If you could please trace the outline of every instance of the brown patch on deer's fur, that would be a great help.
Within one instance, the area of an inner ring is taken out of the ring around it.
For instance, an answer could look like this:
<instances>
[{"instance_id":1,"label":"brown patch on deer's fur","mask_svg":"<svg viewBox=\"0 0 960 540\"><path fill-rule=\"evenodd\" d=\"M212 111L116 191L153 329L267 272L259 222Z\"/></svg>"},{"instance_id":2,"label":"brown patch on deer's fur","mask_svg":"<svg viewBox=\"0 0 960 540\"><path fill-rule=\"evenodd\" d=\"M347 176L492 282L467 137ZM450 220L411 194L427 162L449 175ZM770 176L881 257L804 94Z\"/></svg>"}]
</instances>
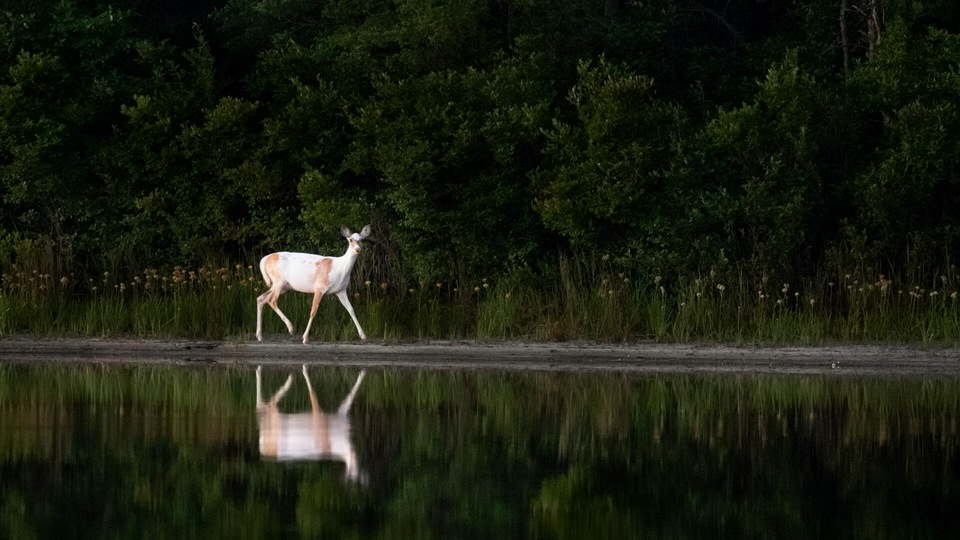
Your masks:
<instances>
[{"instance_id":1,"label":"brown patch on deer's fur","mask_svg":"<svg viewBox=\"0 0 960 540\"><path fill-rule=\"evenodd\" d=\"M324 258L316 263L316 273L315 290L322 291L326 291L329 285L329 278L332 267L333 260L329 258Z\"/></svg>"},{"instance_id":2,"label":"brown patch on deer's fur","mask_svg":"<svg viewBox=\"0 0 960 540\"><path fill-rule=\"evenodd\" d=\"M280 257L278 253L274 253L265 257L263 264L263 268L268 287L269 286L276 282L280 276L279 265L279 261Z\"/></svg>"}]
</instances>

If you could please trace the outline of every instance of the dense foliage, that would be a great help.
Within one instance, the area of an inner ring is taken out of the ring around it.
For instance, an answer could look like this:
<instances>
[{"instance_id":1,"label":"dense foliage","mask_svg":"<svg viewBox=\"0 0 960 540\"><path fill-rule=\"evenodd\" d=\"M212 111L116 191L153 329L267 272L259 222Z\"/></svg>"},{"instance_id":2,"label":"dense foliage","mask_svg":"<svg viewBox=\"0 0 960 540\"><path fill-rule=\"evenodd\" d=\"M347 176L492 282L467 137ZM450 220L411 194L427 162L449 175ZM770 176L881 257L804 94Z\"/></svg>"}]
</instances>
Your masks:
<instances>
[{"instance_id":1,"label":"dense foliage","mask_svg":"<svg viewBox=\"0 0 960 540\"><path fill-rule=\"evenodd\" d=\"M557 260L557 252L608 253L626 268L657 273L700 271L732 261L749 271L809 276L838 250L901 265L909 258L944 261L960 243L960 5L950 0L637 1L437 0L243 0L157 1L45 0L4 2L0 24L0 265L46 249L62 268L161 267L202 262L213 255L252 260L268 248L341 252L338 225L374 224L373 250L388 267L410 277L476 278Z\"/></svg>"}]
</instances>

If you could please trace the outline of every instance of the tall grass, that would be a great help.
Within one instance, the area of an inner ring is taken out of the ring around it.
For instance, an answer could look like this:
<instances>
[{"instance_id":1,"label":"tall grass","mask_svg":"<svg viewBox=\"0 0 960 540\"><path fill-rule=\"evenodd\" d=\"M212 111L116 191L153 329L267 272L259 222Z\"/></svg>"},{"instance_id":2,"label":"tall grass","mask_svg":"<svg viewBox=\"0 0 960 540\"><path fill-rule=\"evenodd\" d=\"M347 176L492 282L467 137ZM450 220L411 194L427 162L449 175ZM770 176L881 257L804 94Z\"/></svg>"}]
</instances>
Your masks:
<instances>
[{"instance_id":1,"label":"tall grass","mask_svg":"<svg viewBox=\"0 0 960 540\"><path fill-rule=\"evenodd\" d=\"M960 307L957 300L960 278L954 266L887 276L861 264L849 271L824 271L797 284L763 275L756 279L742 269L672 277L634 275L605 258L560 257L552 272L515 271L502 278L457 283L451 280L404 280L395 276L378 276L376 265L356 267L350 292L359 320L370 338L382 340L427 339L527 340L548 341L582 340L616 342L651 340L670 342L702 341L759 344L821 344L827 342L901 342L952 345L960 338ZM256 321L255 297L266 289L253 265L208 265L195 269L176 267L164 274L150 268L127 276L117 272L84 278L10 264L0 279L0 334L163 337L251 339ZM313 341L357 340L356 329L339 303L327 297L322 302L310 336ZM280 297L281 308L301 331L309 316L310 296L292 292ZM285 339L285 327L266 307L263 330L268 339Z\"/></svg>"}]
</instances>

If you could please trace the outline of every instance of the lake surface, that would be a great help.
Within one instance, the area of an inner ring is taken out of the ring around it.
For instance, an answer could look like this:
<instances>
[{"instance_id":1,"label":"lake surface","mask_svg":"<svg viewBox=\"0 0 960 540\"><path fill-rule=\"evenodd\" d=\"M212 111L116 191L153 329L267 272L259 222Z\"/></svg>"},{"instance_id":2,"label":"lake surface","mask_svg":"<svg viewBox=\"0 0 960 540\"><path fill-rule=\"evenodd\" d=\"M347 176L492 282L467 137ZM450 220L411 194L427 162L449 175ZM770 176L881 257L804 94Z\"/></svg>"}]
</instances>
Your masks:
<instances>
[{"instance_id":1,"label":"lake surface","mask_svg":"<svg viewBox=\"0 0 960 540\"><path fill-rule=\"evenodd\" d=\"M305 379L301 366L265 366L259 378L254 367L0 365L0 538L948 538L960 532L960 379L887 379L812 377L575 374L310 368Z\"/></svg>"}]
</instances>

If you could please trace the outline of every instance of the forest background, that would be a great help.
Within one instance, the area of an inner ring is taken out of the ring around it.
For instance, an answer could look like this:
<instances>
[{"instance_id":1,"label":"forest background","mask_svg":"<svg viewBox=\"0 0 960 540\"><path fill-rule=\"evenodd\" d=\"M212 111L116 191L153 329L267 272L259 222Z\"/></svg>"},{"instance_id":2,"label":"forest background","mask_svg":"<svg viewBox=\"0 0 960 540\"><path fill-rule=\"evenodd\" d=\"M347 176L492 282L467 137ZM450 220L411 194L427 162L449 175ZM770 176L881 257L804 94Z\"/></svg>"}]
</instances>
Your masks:
<instances>
[{"instance_id":1,"label":"forest background","mask_svg":"<svg viewBox=\"0 0 960 540\"><path fill-rule=\"evenodd\" d=\"M36 275L68 285L106 273L154 276L213 261L255 265L260 256L275 249L340 254L346 248L338 227L373 224L359 278L404 292L411 283L436 285L464 297L498 280L564 281L574 260L595 280L642 281L654 292L667 283L697 282L732 275L748 289L773 281L785 300L792 284L819 281L819 299L845 279L886 289L892 279L956 298L957 274L950 258L960 243L960 9L954 0L637 1L619 0L122 0L4 1L0 9L0 262L7 287Z\"/></svg>"}]
</instances>

